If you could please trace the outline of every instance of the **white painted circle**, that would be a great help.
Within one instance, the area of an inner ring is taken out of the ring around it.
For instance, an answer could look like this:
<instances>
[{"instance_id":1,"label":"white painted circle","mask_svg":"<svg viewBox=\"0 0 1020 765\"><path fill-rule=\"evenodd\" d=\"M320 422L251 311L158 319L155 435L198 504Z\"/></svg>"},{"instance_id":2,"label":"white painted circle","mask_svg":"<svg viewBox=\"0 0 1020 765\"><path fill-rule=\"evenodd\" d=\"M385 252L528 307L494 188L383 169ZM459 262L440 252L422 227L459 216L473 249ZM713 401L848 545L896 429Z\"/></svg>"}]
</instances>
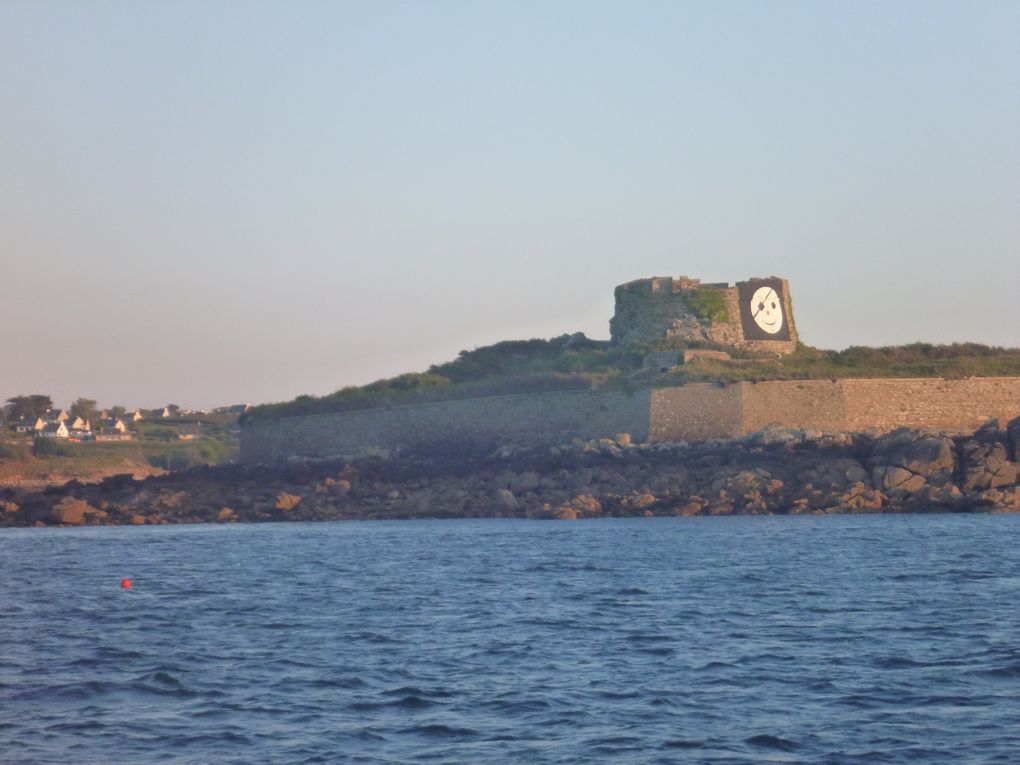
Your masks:
<instances>
[{"instance_id":1,"label":"white painted circle","mask_svg":"<svg viewBox=\"0 0 1020 765\"><path fill-rule=\"evenodd\" d=\"M755 322L765 333L776 334L781 330L783 323L782 303L775 290L770 287L760 287L754 293L750 302L750 311Z\"/></svg>"}]
</instances>

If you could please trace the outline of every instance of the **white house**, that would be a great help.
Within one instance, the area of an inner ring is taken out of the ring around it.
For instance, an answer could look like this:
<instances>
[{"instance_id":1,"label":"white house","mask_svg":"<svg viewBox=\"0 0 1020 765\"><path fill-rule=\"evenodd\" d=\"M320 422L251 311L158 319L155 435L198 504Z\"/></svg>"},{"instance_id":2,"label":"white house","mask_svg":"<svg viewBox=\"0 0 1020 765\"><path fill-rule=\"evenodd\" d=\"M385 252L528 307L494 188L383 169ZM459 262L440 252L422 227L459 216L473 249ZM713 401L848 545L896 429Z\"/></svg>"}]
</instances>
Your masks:
<instances>
[{"instance_id":1,"label":"white house","mask_svg":"<svg viewBox=\"0 0 1020 765\"><path fill-rule=\"evenodd\" d=\"M47 423L41 431L39 431L39 436L45 438L69 438L69 432L63 420L58 422Z\"/></svg>"}]
</instances>

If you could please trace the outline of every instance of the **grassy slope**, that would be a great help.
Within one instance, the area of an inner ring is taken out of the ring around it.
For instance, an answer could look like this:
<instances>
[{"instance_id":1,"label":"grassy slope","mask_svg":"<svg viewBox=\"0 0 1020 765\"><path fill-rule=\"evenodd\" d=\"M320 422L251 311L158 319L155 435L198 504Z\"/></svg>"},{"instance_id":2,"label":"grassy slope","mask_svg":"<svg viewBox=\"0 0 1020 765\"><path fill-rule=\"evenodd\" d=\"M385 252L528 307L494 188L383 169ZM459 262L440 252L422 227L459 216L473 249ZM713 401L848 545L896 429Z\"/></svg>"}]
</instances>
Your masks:
<instances>
[{"instance_id":1,"label":"grassy slope","mask_svg":"<svg viewBox=\"0 0 1020 765\"><path fill-rule=\"evenodd\" d=\"M663 376L641 374L642 359L652 350L678 350L667 342L655 346L615 348L606 343L587 340L578 342L565 335L551 340L508 341L460 353L454 361L432 366L427 372L406 374L360 387L348 387L322 397L301 396L293 401L259 406L241 418L245 421L462 398L541 391L603 388L621 390L696 382L734 382L743 380L898 377L1020 376L1020 349L1007 349L973 344L933 345L924 343L882 348L852 347L839 352L800 346L794 354L781 358L732 353L739 357L732 363L700 359Z\"/></svg>"},{"instance_id":2,"label":"grassy slope","mask_svg":"<svg viewBox=\"0 0 1020 765\"><path fill-rule=\"evenodd\" d=\"M199 439L190 441L164 440L159 438L125 442L74 443L55 439L34 450L30 438L0 442L0 484L56 484L75 479L85 482L96 481L111 475L130 473L138 477L204 464L220 464L230 461L237 453L236 439L225 437L221 440Z\"/></svg>"}]
</instances>

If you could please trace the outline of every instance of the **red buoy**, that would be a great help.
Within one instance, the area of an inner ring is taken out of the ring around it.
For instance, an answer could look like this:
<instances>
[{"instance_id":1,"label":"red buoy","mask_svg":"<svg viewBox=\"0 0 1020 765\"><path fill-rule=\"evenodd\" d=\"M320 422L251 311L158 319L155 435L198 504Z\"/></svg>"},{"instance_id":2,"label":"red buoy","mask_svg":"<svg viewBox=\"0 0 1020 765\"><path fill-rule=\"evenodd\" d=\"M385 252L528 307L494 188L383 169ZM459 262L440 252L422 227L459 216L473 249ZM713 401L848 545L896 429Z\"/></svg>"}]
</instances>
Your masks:
<instances>
[{"instance_id":1,"label":"red buoy","mask_svg":"<svg viewBox=\"0 0 1020 765\"><path fill-rule=\"evenodd\" d=\"M132 583L130 579L125 578L121 580L121 588L125 589L129 589L132 587Z\"/></svg>"}]
</instances>

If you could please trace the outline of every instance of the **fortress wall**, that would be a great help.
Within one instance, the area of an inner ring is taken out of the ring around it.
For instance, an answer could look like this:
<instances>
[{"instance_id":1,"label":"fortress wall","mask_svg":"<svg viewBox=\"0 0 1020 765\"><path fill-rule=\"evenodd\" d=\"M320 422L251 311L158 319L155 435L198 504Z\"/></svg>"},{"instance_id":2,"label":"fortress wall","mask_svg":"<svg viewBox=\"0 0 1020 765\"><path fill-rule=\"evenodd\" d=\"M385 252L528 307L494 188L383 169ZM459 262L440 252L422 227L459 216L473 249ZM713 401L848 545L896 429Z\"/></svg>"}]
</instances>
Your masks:
<instances>
[{"instance_id":1,"label":"fortress wall","mask_svg":"<svg viewBox=\"0 0 1020 765\"><path fill-rule=\"evenodd\" d=\"M867 379L841 381L840 385L845 391L847 410L847 429L857 431L870 429L887 430L905 426L949 431L974 429L993 417L997 417L1002 425L1020 414L1020 377L998 378L938 379L901 379L889 380Z\"/></svg>"},{"instance_id":2,"label":"fortress wall","mask_svg":"<svg viewBox=\"0 0 1020 765\"><path fill-rule=\"evenodd\" d=\"M994 416L1003 424L1020 415L1020 378L975 378L956 380L932 379L890 379L779 381L727 385L697 384L634 393L558 392L504 396L289 418L244 425L241 437L241 460L249 463L282 461L291 456L319 457L356 456L405 448L439 451L488 451L507 443L551 447L571 440L610 437L620 432L629 432L635 441L695 440L741 436L769 426L830 431L890 430L902 426L950 431L972 430Z\"/></svg>"},{"instance_id":3,"label":"fortress wall","mask_svg":"<svg viewBox=\"0 0 1020 765\"><path fill-rule=\"evenodd\" d=\"M507 443L554 446L575 438L592 439L627 432L638 442L649 438L649 391L631 394L573 391L501 396L288 418L248 424L243 428L241 438L241 460L248 463L281 461L293 456L325 458L335 456L353 457L405 448L455 452L491 450Z\"/></svg>"},{"instance_id":4,"label":"fortress wall","mask_svg":"<svg viewBox=\"0 0 1020 765\"><path fill-rule=\"evenodd\" d=\"M770 426L801 429L809 428L830 431L846 430L848 421L846 396L841 383L828 380L806 380L802 381L777 381L740 384L741 398L741 433L752 433Z\"/></svg>"},{"instance_id":5,"label":"fortress wall","mask_svg":"<svg viewBox=\"0 0 1020 765\"><path fill-rule=\"evenodd\" d=\"M713 384L691 384L682 387L660 388L651 390L649 441L670 441L733 437L742 434L740 387L736 385L723 387Z\"/></svg>"}]
</instances>

